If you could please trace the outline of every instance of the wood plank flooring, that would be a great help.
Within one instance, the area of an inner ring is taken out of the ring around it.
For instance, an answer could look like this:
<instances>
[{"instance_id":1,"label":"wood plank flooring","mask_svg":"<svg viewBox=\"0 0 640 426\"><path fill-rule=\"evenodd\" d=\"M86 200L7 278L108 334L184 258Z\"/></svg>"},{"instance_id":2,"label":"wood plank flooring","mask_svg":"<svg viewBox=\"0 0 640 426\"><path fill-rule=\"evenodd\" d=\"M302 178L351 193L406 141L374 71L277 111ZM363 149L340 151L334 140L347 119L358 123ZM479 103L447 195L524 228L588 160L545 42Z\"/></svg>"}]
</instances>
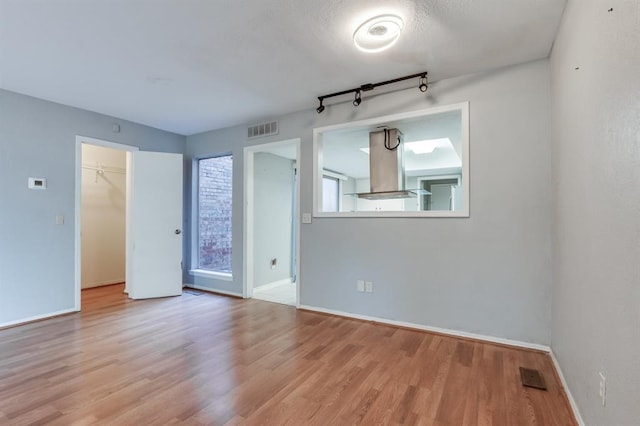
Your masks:
<instances>
[{"instance_id":1,"label":"wood plank flooring","mask_svg":"<svg viewBox=\"0 0 640 426\"><path fill-rule=\"evenodd\" d=\"M129 425L195 424L199 425L248 424L255 425L390 425L394 424L451 425L576 425L547 354L301 311L285 305L204 294L134 302L122 295L123 286L111 286L83 291L83 312L0 331L0 425L86 425L90 424ZM541 370L549 388L547 392L520 385L519 366Z\"/></svg>"}]
</instances>

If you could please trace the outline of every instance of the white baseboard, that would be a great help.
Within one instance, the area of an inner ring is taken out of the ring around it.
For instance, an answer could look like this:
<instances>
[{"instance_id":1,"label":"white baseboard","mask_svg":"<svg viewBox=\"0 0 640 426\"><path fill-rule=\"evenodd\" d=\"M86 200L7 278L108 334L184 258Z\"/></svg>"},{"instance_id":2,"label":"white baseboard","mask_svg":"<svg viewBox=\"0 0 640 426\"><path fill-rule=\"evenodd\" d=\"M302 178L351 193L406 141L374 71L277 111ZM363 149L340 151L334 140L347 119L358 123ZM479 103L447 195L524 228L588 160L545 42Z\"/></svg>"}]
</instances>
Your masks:
<instances>
[{"instance_id":1,"label":"white baseboard","mask_svg":"<svg viewBox=\"0 0 640 426\"><path fill-rule=\"evenodd\" d=\"M292 278L290 277L284 279L258 286L254 286L253 291L259 290L264 290L269 289L285 284L293 284Z\"/></svg>"},{"instance_id":2,"label":"white baseboard","mask_svg":"<svg viewBox=\"0 0 640 426\"><path fill-rule=\"evenodd\" d=\"M71 313L78 312L78 310L74 308L50 313L30 317L17 320L11 321L4 323L0 323L0 329L6 328L10 327L24 324L49 318L67 314Z\"/></svg>"},{"instance_id":3,"label":"white baseboard","mask_svg":"<svg viewBox=\"0 0 640 426\"><path fill-rule=\"evenodd\" d=\"M538 344L502 338L472 333L412 323L362 315L322 308L304 305L299 305L300 309L329 314L343 317L352 318L377 323L433 332L450 336L467 338L494 343L510 346L536 350L546 352L550 352L550 347L545 345Z\"/></svg>"},{"instance_id":4,"label":"white baseboard","mask_svg":"<svg viewBox=\"0 0 640 426\"><path fill-rule=\"evenodd\" d=\"M183 287L195 289L204 291L218 294L231 296L236 297L243 298L243 297L242 293L233 292L216 289L211 288L202 286L200 286L193 284L183 284Z\"/></svg>"},{"instance_id":5,"label":"white baseboard","mask_svg":"<svg viewBox=\"0 0 640 426\"><path fill-rule=\"evenodd\" d=\"M227 273L198 269L194 269L189 271L190 275L203 278L219 280L226 281L233 281L233 277L231 273Z\"/></svg>"},{"instance_id":6,"label":"white baseboard","mask_svg":"<svg viewBox=\"0 0 640 426\"><path fill-rule=\"evenodd\" d=\"M550 350L550 354L553 364L558 375L560 379L562 386L564 389L572 410L575 418L579 425L580 426L586 426L581 416L577 405L572 395L569 387L564 376L561 368L553 351L554 350Z\"/></svg>"},{"instance_id":7,"label":"white baseboard","mask_svg":"<svg viewBox=\"0 0 640 426\"><path fill-rule=\"evenodd\" d=\"M125 279L123 277L122 279L108 280L95 283L90 283L84 285L80 288L85 289L97 287L111 285L124 283Z\"/></svg>"}]
</instances>

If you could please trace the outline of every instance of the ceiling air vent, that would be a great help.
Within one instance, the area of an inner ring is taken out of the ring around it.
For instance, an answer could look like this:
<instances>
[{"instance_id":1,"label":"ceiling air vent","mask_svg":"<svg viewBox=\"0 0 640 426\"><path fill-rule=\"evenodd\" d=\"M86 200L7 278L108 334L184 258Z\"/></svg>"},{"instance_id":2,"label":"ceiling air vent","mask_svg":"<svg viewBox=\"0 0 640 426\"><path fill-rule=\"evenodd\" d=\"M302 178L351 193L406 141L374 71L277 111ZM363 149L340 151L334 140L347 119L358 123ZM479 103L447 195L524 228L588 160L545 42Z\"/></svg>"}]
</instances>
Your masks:
<instances>
[{"instance_id":1,"label":"ceiling air vent","mask_svg":"<svg viewBox=\"0 0 640 426\"><path fill-rule=\"evenodd\" d=\"M272 122L264 123L256 125L250 126L248 128L248 139L250 139L272 135L278 134L278 124L277 120Z\"/></svg>"}]
</instances>

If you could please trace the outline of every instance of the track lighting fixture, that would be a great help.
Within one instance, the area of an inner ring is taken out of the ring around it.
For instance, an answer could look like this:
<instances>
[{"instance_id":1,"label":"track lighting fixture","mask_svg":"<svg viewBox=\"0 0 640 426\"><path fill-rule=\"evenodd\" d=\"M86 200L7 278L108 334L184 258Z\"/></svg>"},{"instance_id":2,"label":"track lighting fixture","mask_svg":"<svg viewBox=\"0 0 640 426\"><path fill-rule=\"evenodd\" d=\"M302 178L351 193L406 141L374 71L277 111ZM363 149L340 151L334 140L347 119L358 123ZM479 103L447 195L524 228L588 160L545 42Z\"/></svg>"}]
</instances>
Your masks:
<instances>
[{"instance_id":1,"label":"track lighting fixture","mask_svg":"<svg viewBox=\"0 0 640 426\"><path fill-rule=\"evenodd\" d=\"M356 108L362 103L362 92L370 91L380 86L391 84L414 78L419 77L419 88L421 92L426 92L428 88L427 75L427 71L420 73L407 76L372 84L373 83L364 84L359 87L329 94L318 97L319 105L316 111L319 114L325 110L325 106L323 104L324 99L344 95L351 93L355 93L353 104Z\"/></svg>"},{"instance_id":2,"label":"track lighting fixture","mask_svg":"<svg viewBox=\"0 0 640 426\"><path fill-rule=\"evenodd\" d=\"M356 90L355 97L353 103L353 105L357 107L358 106L360 105L362 101L361 96L361 92L359 89L357 92Z\"/></svg>"},{"instance_id":3,"label":"track lighting fixture","mask_svg":"<svg viewBox=\"0 0 640 426\"><path fill-rule=\"evenodd\" d=\"M428 83L426 75L426 73L422 75L421 74L419 81L419 90L422 92L426 92L428 88Z\"/></svg>"}]
</instances>

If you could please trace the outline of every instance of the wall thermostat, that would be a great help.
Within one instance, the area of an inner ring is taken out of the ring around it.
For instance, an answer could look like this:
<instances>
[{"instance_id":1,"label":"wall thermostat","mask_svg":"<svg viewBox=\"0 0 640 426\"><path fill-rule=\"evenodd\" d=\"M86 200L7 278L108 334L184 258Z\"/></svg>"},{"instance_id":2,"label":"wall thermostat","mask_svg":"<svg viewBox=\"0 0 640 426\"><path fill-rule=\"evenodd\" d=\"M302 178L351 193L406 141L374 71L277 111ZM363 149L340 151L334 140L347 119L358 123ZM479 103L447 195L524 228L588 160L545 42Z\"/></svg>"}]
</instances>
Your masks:
<instances>
[{"instance_id":1,"label":"wall thermostat","mask_svg":"<svg viewBox=\"0 0 640 426\"><path fill-rule=\"evenodd\" d=\"M31 189L42 189L42 190L46 189L47 185L47 183L46 178L35 178L31 177L29 178L28 179L28 188Z\"/></svg>"}]
</instances>

